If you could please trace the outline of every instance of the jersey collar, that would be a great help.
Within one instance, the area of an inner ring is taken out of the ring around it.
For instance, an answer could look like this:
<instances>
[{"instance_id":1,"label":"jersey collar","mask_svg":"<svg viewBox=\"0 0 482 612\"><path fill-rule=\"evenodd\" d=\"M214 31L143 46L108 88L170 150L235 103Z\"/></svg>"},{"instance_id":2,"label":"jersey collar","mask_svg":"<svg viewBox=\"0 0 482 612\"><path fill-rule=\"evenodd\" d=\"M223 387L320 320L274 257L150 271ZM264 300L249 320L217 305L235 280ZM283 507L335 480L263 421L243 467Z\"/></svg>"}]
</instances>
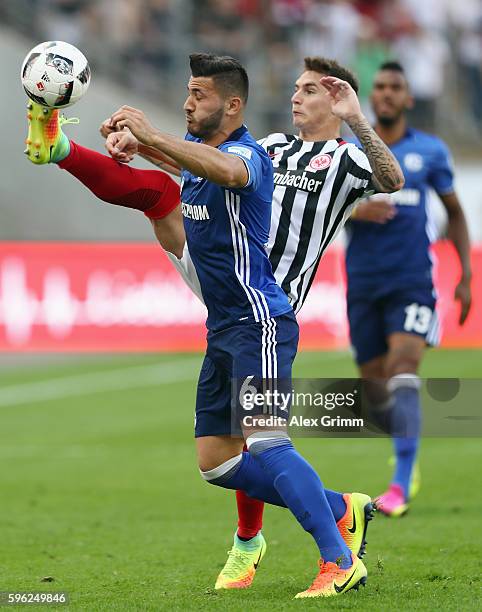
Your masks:
<instances>
[{"instance_id":1,"label":"jersey collar","mask_svg":"<svg viewBox=\"0 0 482 612\"><path fill-rule=\"evenodd\" d=\"M225 141L219 145L217 146L221 146L225 142L231 141L235 141L240 140L241 137L248 131L247 126L243 124L243 125L238 128L231 133L226 139Z\"/></svg>"},{"instance_id":2,"label":"jersey collar","mask_svg":"<svg viewBox=\"0 0 482 612\"><path fill-rule=\"evenodd\" d=\"M336 138L332 138L327 140L315 141L306 141L301 139L298 134L293 134L296 140L303 142L309 142L315 144L333 142L337 142L339 146L340 146L347 143L344 139L340 137Z\"/></svg>"}]
</instances>

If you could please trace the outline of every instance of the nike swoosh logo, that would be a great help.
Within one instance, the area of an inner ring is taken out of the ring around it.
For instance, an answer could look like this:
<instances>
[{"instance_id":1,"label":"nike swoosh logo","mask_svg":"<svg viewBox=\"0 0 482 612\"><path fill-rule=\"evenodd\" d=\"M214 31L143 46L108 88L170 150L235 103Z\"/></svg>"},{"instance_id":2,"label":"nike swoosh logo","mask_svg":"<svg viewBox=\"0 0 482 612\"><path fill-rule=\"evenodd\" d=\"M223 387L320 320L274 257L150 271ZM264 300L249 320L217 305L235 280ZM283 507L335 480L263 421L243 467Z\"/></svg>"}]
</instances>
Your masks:
<instances>
[{"instance_id":1,"label":"nike swoosh logo","mask_svg":"<svg viewBox=\"0 0 482 612\"><path fill-rule=\"evenodd\" d=\"M262 554L262 550L259 555L258 559L254 564L254 569L256 570L260 562Z\"/></svg>"},{"instance_id":2,"label":"nike swoosh logo","mask_svg":"<svg viewBox=\"0 0 482 612\"><path fill-rule=\"evenodd\" d=\"M354 508L353 510L352 527L346 530L352 534L354 534L355 533L357 525L356 524L356 518Z\"/></svg>"},{"instance_id":3,"label":"nike swoosh logo","mask_svg":"<svg viewBox=\"0 0 482 612\"><path fill-rule=\"evenodd\" d=\"M352 579L355 573L356 573L356 569L355 569L352 574L342 585L338 586L335 581L334 586L335 590L337 593L341 593L346 587Z\"/></svg>"}]
</instances>

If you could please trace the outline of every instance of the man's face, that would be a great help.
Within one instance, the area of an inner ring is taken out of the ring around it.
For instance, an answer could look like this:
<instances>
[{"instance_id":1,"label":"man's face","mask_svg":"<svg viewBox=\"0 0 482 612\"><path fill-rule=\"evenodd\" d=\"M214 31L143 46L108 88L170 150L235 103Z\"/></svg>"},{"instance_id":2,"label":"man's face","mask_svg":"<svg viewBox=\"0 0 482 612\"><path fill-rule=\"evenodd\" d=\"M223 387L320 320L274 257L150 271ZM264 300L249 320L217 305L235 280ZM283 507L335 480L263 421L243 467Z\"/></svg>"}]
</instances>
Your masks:
<instances>
[{"instance_id":1,"label":"man's face","mask_svg":"<svg viewBox=\"0 0 482 612\"><path fill-rule=\"evenodd\" d=\"M371 96L371 101L373 109L378 121L382 124L389 125L397 121L403 115L405 111L413 106L413 100L409 90L407 82L403 74L397 71L391 70L381 70L376 75L373 86Z\"/></svg>"},{"instance_id":2,"label":"man's face","mask_svg":"<svg viewBox=\"0 0 482 612\"><path fill-rule=\"evenodd\" d=\"M327 118L331 116L331 105L326 91L319 81L323 75L313 71L305 71L297 80L295 84L295 91L291 99L293 123L296 128L301 129L317 128L325 122Z\"/></svg>"},{"instance_id":3,"label":"man's face","mask_svg":"<svg viewBox=\"0 0 482 612\"><path fill-rule=\"evenodd\" d=\"M219 131L225 112L225 102L221 97L215 88L213 79L209 77L191 77L188 84L188 96L183 107L185 112L188 133L194 136L206 140Z\"/></svg>"}]
</instances>

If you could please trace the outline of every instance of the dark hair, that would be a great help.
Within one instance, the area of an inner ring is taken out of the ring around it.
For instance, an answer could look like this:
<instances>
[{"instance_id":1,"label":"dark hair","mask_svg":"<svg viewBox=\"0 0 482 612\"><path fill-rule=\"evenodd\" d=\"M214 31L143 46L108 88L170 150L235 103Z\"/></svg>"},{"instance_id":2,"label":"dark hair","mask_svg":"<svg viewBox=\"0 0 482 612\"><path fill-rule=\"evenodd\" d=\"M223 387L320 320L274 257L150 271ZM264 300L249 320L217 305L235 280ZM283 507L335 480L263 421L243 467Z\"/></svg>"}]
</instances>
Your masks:
<instances>
[{"instance_id":1,"label":"dark hair","mask_svg":"<svg viewBox=\"0 0 482 612\"><path fill-rule=\"evenodd\" d=\"M191 72L193 77L210 77L212 78L219 93L225 97L234 96L239 96L245 104L248 100L249 88L249 82L247 73L245 69L238 60L228 56L218 56L211 54L199 53L189 55Z\"/></svg>"},{"instance_id":2,"label":"dark hair","mask_svg":"<svg viewBox=\"0 0 482 612\"><path fill-rule=\"evenodd\" d=\"M313 71L326 76L332 76L348 82L357 94L360 86L356 77L353 72L342 66L335 60L314 56L316 57L304 57L304 68L308 71Z\"/></svg>"},{"instance_id":3,"label":"dark hair","mask_svg":"<svg viewBox=\"0 0 482 612\"><path fill-rule=\"evenodd\" d=\"M387 61L381 64L378 69L380 71L392 71L399 72L405 76L405 71L403 67L398 61L392 60L391 61Z\"/></svg>"}]
</instances>

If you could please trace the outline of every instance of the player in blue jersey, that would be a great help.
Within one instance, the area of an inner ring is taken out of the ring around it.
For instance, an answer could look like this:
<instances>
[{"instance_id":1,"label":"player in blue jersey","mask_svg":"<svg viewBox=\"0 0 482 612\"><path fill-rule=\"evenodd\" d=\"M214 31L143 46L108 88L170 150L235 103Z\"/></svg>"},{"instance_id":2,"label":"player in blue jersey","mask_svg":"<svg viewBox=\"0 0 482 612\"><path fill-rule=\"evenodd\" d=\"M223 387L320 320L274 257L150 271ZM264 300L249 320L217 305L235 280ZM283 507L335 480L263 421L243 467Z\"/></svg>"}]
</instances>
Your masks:
<instances>
[{"instance_id":1,"label":"player in blue jersey","mask_svg":"<svg viewBox=\"0 0 482 612\"><path fill-rule=\"evenodd\" d=\"M308 151L311 138L307 134L317 135L321 132L323 138L335 138L339 133L340 119L344 118L360 139L375 171L371 177L371 185L378 190L394 190L404 182L398 165L361 113L355 93L348 83L332 77L323 77L323 68L319 77L308 70L300 79L301 86L295 96L296 121L301 121L300 130L306 139ZM249 461L249 455L244 453L240 463L239 456L234 456L219 464L220 455L213 455L213 468L203 470L203 476L211 482L244 491L252 498L290 507L290 503L296 502L293 484L283 477L278 477L274 489L267 481L262 489L255 488L243 479L243 460ZM250 585L257 566L265 551L265 545L260 532L248 542L240 542L237 536L226 565L218 578L215 588L242 588ZM338 570L335 563L326 560L328 554L333 559L334 551L325 548L319 574L310 588L298 596L304 597L333 596L355 585L357 580L363 582L362 574L365 570L358 571L342 563ZM265 448L276 461L284 477L293 472L288 472L289 466L281 455L281 449L292 450L290 444L284 444L285 437L279 431L257 440L254 444L270 445ZM191 196L192 178L187 175L189 188L185 197L186 173L183 171L183 213L198 220L207 218L204 212L196 213L190 201L187 206L184 201ZM155 141L145 137L137 123L140 118L138 113L128 125L114 115L114 122L130 128L141 142L150 146L156 145ZM317 529L312 512L316 510L320 501L319 495L315 504L309 512L310 516L301 515L300 523L312 533ZM212 404L213 386L211 375L208 371L207 375L208 383L204 392L204 375L201 376L200 388L204 398L209 396ZM125 142L129 137L116 133L107 144L108 151L117 156L113 143ZM336 506L339 494L325 490L326 500L332 509ZM171 149L162 146L159 150L183 167ZM338 166L337 176L341 183L347 180L346 170ZM195 246L209 263L210 253L203 253L203 245ZM356 530L354 514L349 519L350 530ZM207 301L202 281L199 277L203 300ZM190 252L189 225L186 225L187 243ZM308 481L301 475L302 486L305 491ZM324 525L324 529L331 529L333 525L331 520ZM195 258L191 256L198 277L199 271ZM258 555L253 565L251 558L255 550ZM242 246L242 236L237 236L236 243ZM221 405L228 403L228 397L224 395ZM320 197L320 208L327 204ZM270 337L270 329L266 328L266 338ZM334 199L333 190L326 195ZM234 574L238 574L238 581L232 579ZM188 106L188 121L192 112ZM229 456L233 451L226 445ZM212 371L211 359L207 362ZM248 447L253 438L248 437ZM228 382L225 376L224 383L226 387ZM198 410L198 417L204 411ZM132 150L136 152L136 143ZM229 475L229 480L225 479L225 475ZM322 496L322 505L326 501ZM353 556L352 563L357 563ZM244 259L241 253L240 262Z\"/></svg>"},{"instance_id":2,"label":"player in blue jersey","mask_svg":"<svg viewBox=\"0 0 482 612\"><path fill-rule=\"evenodd\" d=\"M382 65L375 77L371 98L376 120L375 130L397 158L405 175L405 188L389 197L377 195L358 205L349 224L346 263L348 285L347 304L351 339L361 376L368 381L383 381L383 388L374 382L368 390L377 408L376 414L380 423L392 433L395 450L395 469L389 490L378 498L378 509L389 516L400 516L407 512L409 501L419 488L416 460L419 443L421 419L418 370L426 346L437 344L439 325L435 309L436 297L432 280L432 263L430 245L435 236L427 204L429 189L435 190L448 213L448 237L453 242L460 261L462 274L455 291L455 299L461 303L460 325L466 320L471 304L471 288L470 246L465 217L454 188L452 163L448 147L438 138L407 126L406 113L413 103L403 68L396 62L389 62Z\"/></svg>"},{"instance_id":3,"label":"player in blue jersey","mask_svg":"<svg viewBox=\"0 0 482 612\"><path fill-rule=\"evenodd\" d=\"M53 162L72 173L100 197L110 202L143 210L152 219L164 221L155 225L156 235L165 247L180 258L186 241L208 311L208 345L198 385L195 428L199 465L203 478L212 484L246 492L250 497L289 508L306 531L312 535L321 553L320 571L312 586L298 597L325 597L341 594L366 582L366 567L348 547L337 526L332 507L344 503L342 494L325 489L314 469L296 452L284 427L280 424L264 429L255 416L242 431L244 439L233 437L232 407L239 399L231 394L232 380L251 384L253 376L271 385L289 382L298 339L298 327L286 294L275 282L265 247L269 233L274 170L267 152L252 139L242 121L248 94L248 75L235 59L198 54L190 56L192 74L184 107L189 133L184 140L164 134L153 128L141 111L123 106L108 122L116 129L128 129L140 144L139 152L155 158L159 154L182 169L182 212L184 223L180 232L173 187L158 171L151 174L126 167L69 141L61 132L55 112L30 105L28 139L41 152L25 151L34 163ZM321 78L326 93L319 97L329 132L337 131L344 118L364 143L380 174L373 172L372 181L391 190L402 181L399 166L362 116L355 93L347 82L328 76ZM119 132L111 137L107 149L123 162L131 157L117 148L124 133ZM251 542L259 551L252 573L264 554L265 546L261 534ZM316 81L306 94L313 97ZM242 452L245 439L249 451Z\"/></svg>"},{"instance_id":4,"label":"player in blue jersey","mask_svg":"<svg viewBox=\"0 0 482 612\"><path fill-rule=\"evenodd\" d=\"M234 59L193 54L187 100L184 106L189 133L185 140L163 134L154 129L140 111L124 107L112 116L112 124L119 129L128 128L139 142L168 156L183 169L181 194L186 240L208 311L207 349L198 384L195 431L200 471L206 482L226 488L245 491L250 497L286 505L317 544L322 561L314 590L299 596L330 596L339 594L365 582L367 571L361 560L348 548L339 531L323 486L317 474L294 448L285 428L280 425L264 428L254 417L254 426L243 428L243 439L232 437L232 426L232 380L250 382L253 376L271 384L289 380L298 342L298 328L294 314L284 291L276 284L264 246L268 239L273 188L273 168L267 152L253 140L243 123L243 114L248 94L248 80L245 71ZM249 451L242 451L245 441ZM265 553L262 546L258 559Z\"/></svg>"}]
</instances>

